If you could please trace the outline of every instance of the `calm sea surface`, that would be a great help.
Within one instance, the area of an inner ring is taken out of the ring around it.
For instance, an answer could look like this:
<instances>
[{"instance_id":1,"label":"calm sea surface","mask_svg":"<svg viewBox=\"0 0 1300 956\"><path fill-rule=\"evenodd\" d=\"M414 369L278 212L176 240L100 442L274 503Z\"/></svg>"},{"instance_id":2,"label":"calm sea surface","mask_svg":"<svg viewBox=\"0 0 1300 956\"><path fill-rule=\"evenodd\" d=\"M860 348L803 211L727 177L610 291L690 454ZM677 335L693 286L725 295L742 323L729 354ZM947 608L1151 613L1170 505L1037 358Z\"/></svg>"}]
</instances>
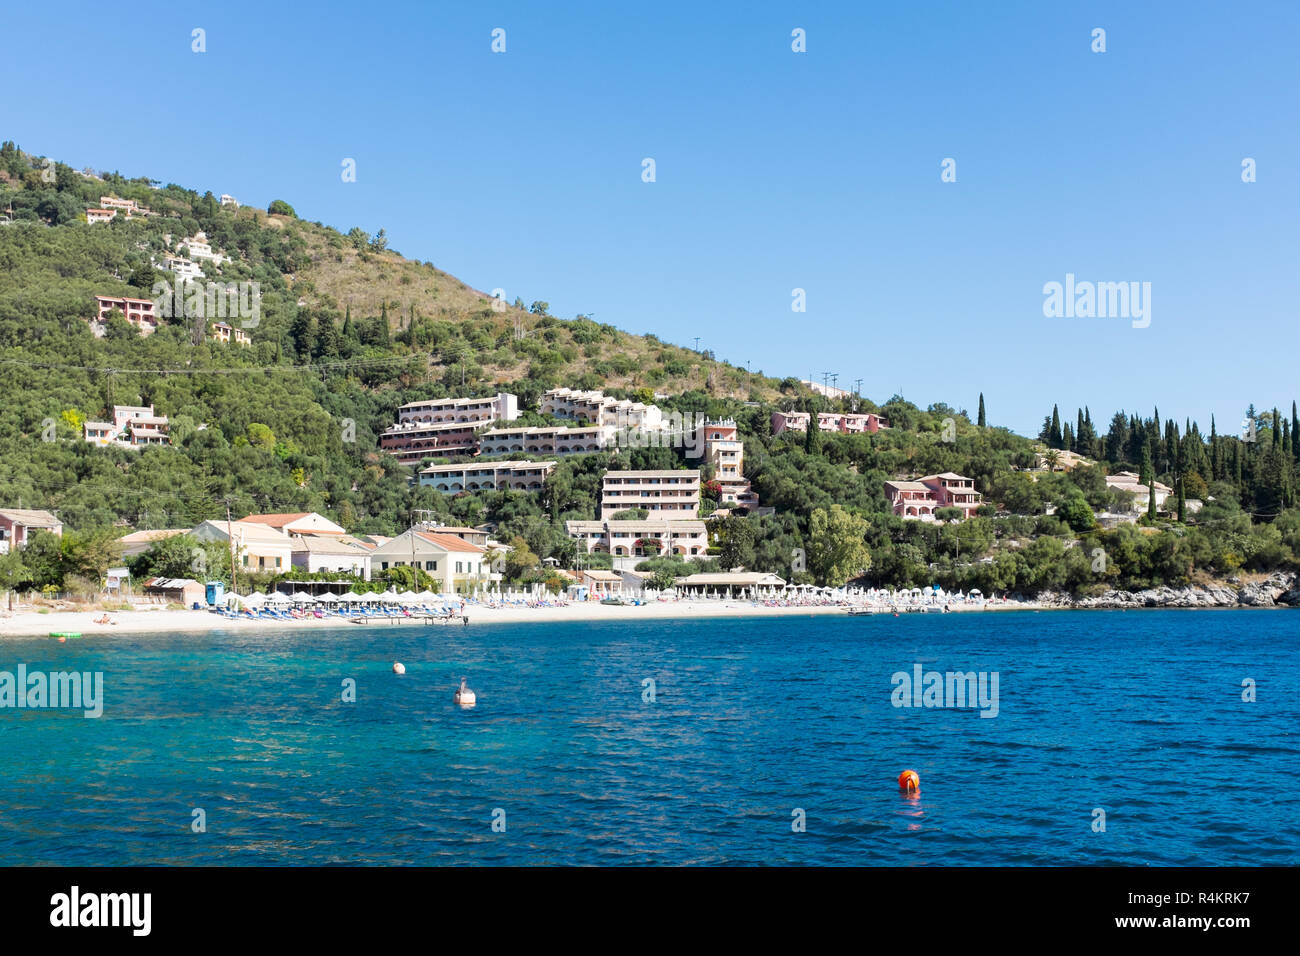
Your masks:
<instances>
[{"instance_id":1,"label":"calm sea surface","mask_svg":"<svg viewBox=\"0 0 1300 956\"><path fill-rule=\"evenodd\" d=\"M103 671L105 708L100 720L65 711L0 709L0 864L584 864L1147 865L1295 864L1300 861L1300 612L1098 611L663 621L614 624L364 628L250 633L15 639L0 642L0 670ZM924 670L998 672L999 713L990 720L974 709L894 707L891 676L920 662ZM462 711L451 699L462 674L479 695L476 708ZM919 798L901 797L895 779L907 767L922 778ZM1246 677L1257 682L1257 702L1241 700ZM192 832L193 809L206 812L206 832ZM341 700L345 678L355 679L356 702ZM1094 807L1105 811L1105 832L1093 832ZM804 811L806 832L793 832L794 810ZM505 833L493 830L494 811L504 811ZM646 678L654 680L655 701L643 701Z\"/></svg>"}]
</instances>

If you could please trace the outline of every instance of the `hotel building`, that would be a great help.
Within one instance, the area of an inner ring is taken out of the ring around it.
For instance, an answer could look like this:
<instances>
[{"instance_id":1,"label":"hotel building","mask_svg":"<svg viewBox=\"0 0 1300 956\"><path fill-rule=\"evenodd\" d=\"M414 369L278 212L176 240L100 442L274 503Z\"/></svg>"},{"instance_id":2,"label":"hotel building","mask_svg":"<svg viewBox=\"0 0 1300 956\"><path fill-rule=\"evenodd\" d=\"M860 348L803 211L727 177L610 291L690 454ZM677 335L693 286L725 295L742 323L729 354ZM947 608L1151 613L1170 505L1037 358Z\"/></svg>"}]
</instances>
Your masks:
<instances>
[{"instance_id":1,"label":"hotel building","mask_svg":"<svg viewBox=\"0 0 1300 956\"><path fill-rule=\"evenodd\" d=\"M556 461L477 460L458 464L431 465L419 471L419 485L432 487L444 494L490 490L504 491L509 490L534 492L542 490L545 481L556 465Z\"/></svg>"},{"instance_id":2,"label":"hotel building","mask_svg":"<svg viewBox=\"0 0 1300 956\"><path fill-rule=\"evenodd\" d=\"M881 429L889 427L887 420L874 413L850 413L818 412L818 419L820 431L852 434L875 433ZM806 431L810 418L810 413L800 411L774 412L771 421L773 435L778 435L787 430Z\"/></svg>"},{"instance_id":3,"label":"hotel building","mask_svg":"<svg viewBox=\"0 0 1300 956\"><path fill-rule=\"evenodd\" d=\"M601 505L601 520L608 519L617 512L635 508L647 509L649 518L675 520L697 519L699 514L700 494L700 472L696 470L670 470L666 471L607 471L603 479Z\"/></svg>"},{"instance_id":4,"label":"hotel building","mask_svg":"<svg viewBox=\"0 0 1300 956\"><path fill-rule=\"evenodd\" d=\"M380 448L394 455L402 465L418 465L423 458L436 456L475 453L478 449L476 430L494 421L518 419L518 399L512 394L500 393L491 398L437 399L408 403L399 408L397 422L381 433Z\"/></svg>"}]
</instances>

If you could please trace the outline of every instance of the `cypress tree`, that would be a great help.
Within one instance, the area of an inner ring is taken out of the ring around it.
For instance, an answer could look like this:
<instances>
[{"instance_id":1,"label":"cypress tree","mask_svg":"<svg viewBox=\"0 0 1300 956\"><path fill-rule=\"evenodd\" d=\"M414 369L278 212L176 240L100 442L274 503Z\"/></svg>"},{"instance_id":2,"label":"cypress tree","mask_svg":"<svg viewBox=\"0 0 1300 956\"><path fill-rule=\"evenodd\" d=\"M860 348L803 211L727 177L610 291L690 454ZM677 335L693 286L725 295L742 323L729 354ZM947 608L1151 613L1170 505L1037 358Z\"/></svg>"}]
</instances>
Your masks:
<instances>
[{"instance_id":1,"label":"cypress tree","mask_svg":"<svg viewBox=\"0 0 1300 956\"><path fill-rule=\"evenodd\" d=\"M818 413L814 406L810 411L808 424L806 430L804 448L805 452L810 455L818 455L821 448L821 432Z\"/></svg>"},{"instance_id":2,"label":"cypress tree","mask_svg":"<svg viewBox=\"0 0 1300 956\"><path fill-rule=\"evenodd\" d=\"M982 391L979 395L978 411L977 426L982 429L986 427L986 422L985 403Z\"/></svg>"},{"instance_id":3,"label":"cypress tree","mask_svg":"<svg viewBox=\"0 0 1300 956\"><path fill-rule=\"evenodd\" d=\"M1220 451L1217 436L1215 419L1212 413L1212 418L1210 438L1210 446L1211 480L1218 480L1222 475L1220 459Z\"/></svg>"},{"instance_id":4,"label":"cypress tree","mask_svg":"<svg viewBox=\"0 0 1300 956\"><path fill-rule=\"evenodd\" d=\"M1148 485L1149 489L1148 508L1147 517L1153 522L1156 517L1156 492L1154 486L1154 479Z\"/></svg>"},{"instance_id":5,"label":"cypress tree","mask_svg":"<svg viewBox=\"0 0 1300 956\"><path fill-rule=\"evenodd\" d=\"M1177 481L1177 519L1181 524L1185 519L1185 507L1186 503L1183 482L1181 476Z\"/></svg>"},{"instance_id":6,"label":"cypress tree","mask_svg":"<svg viewBox=\"0 0 1300 956\"><path fill-rule=\"evenodd\" d=\"M1293 457L1300 463L1300 417L1297 416L1297 405L1293 399L1292 410L1292 414L1291 433L1293 437L1292 445Z\"/></svg>"},{"instance_id":7,"label":"cypress tree","mask_svg":"<svg viewBox=\"0 0 1300 956\"><path fill-rule=\"evenodd\" d=\"M1051 421L1051 429L1049 439L1049 443L1050 447L1058 449L1063 448L1063 439L1058 407L1054 404Z\"/></svg>"},{"instance_id":8,"label":"cypress tree","mask_svg":"<svg viewBox=\"0 0 1300 956\"><path fill-rule=\"evenodd\" d=\"M1273 410L1272 421L1272 444L1275 449L1280 448L1280 419L1278 410L1275 406Z\"/></svg>"}]
</instances>

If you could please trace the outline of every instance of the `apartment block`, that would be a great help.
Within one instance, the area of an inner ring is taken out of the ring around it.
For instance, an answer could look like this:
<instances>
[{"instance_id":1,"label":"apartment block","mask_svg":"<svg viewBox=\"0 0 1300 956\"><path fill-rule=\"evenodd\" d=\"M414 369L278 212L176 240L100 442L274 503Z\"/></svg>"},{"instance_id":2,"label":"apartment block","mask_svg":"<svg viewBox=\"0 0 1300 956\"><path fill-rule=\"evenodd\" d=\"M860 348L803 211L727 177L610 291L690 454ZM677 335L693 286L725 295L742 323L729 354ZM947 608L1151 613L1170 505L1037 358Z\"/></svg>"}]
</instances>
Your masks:
<instances>
[{"instance_id":1,"label":"apartment block","mask_svg":"<svg viewBox=\"0 0 1300 956\"><path fill-rule=\"evenodd\" d=\"M610 471L605 474L602 486L601 519L607 519L617 512L635 508L647 509L649 518L674 520L697 519L699 515L700 493L700 472L696 470L672 470L668 471Z\"/></svg>"},{"instance_id":2,"label":"apartment block","mask_svg":"<svg viewBox=\"0 0 1300 956\"><path fill-rule=\"evenodd\" d=\"M419 485L433 487L444 495L485 490L509 490L535 492L542 490L545 481L556 465L556 461L494 461L477 460L459 464L431 465L419 471Z\"/></svg>"}]
</instances>

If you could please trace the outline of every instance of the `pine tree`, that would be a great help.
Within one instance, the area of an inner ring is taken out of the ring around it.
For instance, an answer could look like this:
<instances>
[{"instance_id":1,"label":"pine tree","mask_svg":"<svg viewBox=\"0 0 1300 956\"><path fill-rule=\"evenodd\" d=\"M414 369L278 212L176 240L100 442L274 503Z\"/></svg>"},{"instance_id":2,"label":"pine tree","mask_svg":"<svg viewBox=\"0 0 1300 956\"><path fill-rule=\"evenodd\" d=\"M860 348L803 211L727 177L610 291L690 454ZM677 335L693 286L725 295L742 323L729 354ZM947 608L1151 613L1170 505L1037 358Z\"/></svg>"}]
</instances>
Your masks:
<instances>
[{"instance_id":1,"label":"pine tree","mask_svg":"<svg viewBox=\"0 0 1300 956\"><path fill-rule=\"evenodd\" d=\"M987 428L984 395L983 397L982 391L979 395L978 413L977 424L980 429Z\"/></svg>"}]
</instances>

